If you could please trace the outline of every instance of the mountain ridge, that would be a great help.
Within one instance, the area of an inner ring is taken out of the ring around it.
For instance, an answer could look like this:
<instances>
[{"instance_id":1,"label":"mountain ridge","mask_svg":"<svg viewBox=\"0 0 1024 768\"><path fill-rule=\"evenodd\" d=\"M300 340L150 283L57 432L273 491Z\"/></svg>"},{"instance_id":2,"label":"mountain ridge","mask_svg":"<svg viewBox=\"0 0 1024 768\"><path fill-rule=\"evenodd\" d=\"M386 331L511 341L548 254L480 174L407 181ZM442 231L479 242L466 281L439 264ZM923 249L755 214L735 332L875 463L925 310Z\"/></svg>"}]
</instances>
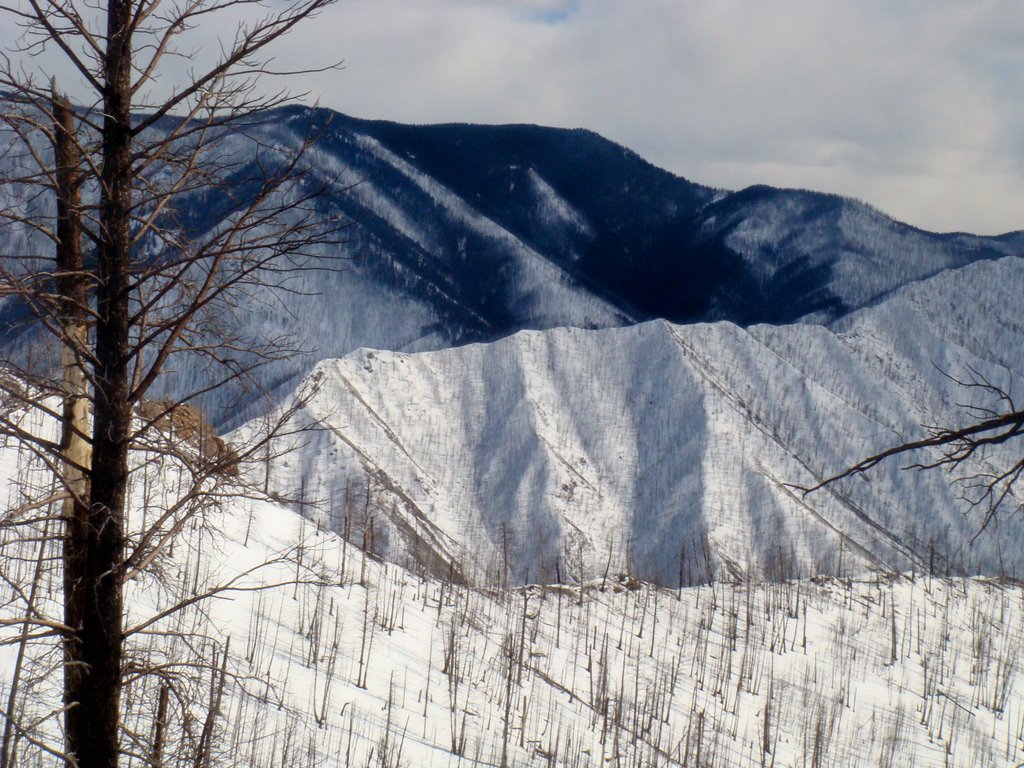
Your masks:
<instances>
[{"instance_id":1,"label":"mountain ridge","mask_svg":"<svg viewBox=\"0 0 1024 768\"><path fill-rule=\"evenodd\" d=\"M735 192L715 190L654 166L630 150L584 129L458 124L414 126L352 118L322 109L290 107L269 113L226 139L222 149L245 161L262 145L300 153L307 136L317 137L302 161L311 183L328 185L330 192L318 200L319 215L354 221L347 243L317 253L343 266L293 275L287 283L302 300L280 300L269 291L244 297L231 320L255 340L292 337L299 352L267 365L253 391L208 396L201 402L217 424L233 426L262 407L259 393L289 390L320 359L338 357L360 347L415 351L491 341L523 329L614 327L661 317L677 323L729 320L744 326L758 323L829 322L880 300L902 286L955 266L1024 253L1024 232L992 237L928 233L898 222L863 204L833 195L756 186ZM215 230L224 211L209 195L197 194L178 200L176 214L190 236L200 240ZM183 367L160 383L158 395L176 396L209 386L208 371ZM0 234L0 245L12 256L33 248L44 254L49 246L13 225ZM39 198L20 199L18 188L7 186L3 194L24 213L44 218L53 214ZM0 307L8 343L27 345L30 339L16 332L17 308L9 302Z\"/></svg>"},{"instance_id":2,"label":"mountain ridge","mask_svg":"<svg viewBox=\"0 0 1024 768\"><path fill-rule=\"evenodd\" d=\"M320 386L298 423L329 425L271 471L281 494L304 498L328 526L351 525L351 503L378 515L380 552L403 563L412 555L390 521L402 520L448 542L441 558L484 580L501 571L516 581L551 579L556 571L594 576L609 567L664 584L693 583L713 571L739 578L748 571L785 578L878 568L901 570L932 568L956 574L1017 574L1024 562L992 536L966 547L979 522L961 518L958 493L941 474L903 472L893 463L803 499L791 485L810 485L870 453L951 417L964 392L949 376L971 367L993 381L1012 380L1024 373L1024 325L1012 317L1012 296L1024 288L1024 261L1010 258L945 272L827 327L809 324L740 327L730 323L676 325L660 320L620 329L525 331L496 342L412 355L364 349L318 365L314 377ZM999 531L1005 542L1024 540L1024 522L1008 517ZM1007 456L998 450L986 459L997 464Z\"/></svg>"}]
</instances>

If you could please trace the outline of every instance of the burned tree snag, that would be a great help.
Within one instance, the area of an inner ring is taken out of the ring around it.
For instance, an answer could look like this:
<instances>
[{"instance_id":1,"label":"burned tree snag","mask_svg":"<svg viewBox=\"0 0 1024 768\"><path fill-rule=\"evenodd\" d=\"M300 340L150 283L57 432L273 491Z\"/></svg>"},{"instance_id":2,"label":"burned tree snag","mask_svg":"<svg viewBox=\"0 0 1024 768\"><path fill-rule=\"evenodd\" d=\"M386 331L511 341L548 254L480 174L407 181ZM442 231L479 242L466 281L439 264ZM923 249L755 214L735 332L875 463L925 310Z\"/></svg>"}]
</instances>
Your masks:
<instances>
[{"instance_id":1,"label":"burned tree snag","mask_svg":"<svg viewBox=\"0 0 1024 768\"><path fill-rule=\"evenodd\" d=\"M89 590L87 570L89 531L89 471L91 464L89 401L88 384L83 367L88 341L88 279L84 264L80 215L81 155L74 124L74 113L69 101L58 93L54 84L52 88L52 102L57 212L57 235L56 258L59 303L61 388L62 392L61 455L65 497L63 501L64 623L71 630L64 638L64 704L68 711L67 752L74 755L80 750L75 736L86 726L81 721L89 718L80 704L87 667L80 638Z\"/></svg>"}]
</instances>

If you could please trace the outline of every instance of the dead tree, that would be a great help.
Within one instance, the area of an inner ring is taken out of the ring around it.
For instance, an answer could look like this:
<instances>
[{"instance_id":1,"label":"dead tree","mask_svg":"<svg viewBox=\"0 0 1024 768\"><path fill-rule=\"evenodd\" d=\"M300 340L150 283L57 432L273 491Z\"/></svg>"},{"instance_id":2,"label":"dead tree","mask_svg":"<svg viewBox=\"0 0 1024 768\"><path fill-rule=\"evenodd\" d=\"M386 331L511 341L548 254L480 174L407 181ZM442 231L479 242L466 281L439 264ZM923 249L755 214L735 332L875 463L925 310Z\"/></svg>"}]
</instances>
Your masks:
<instances>
[{"instance_id":1,"label":"dead tree","mask_svg":"<svg viewBox=\"0 0 1024 768\"><path fill-rule=\"evenodd\" d=\"M23 26L23 62L44 49L60 51L86 85L83 107L76 111L51 87L24 75L27 64L0 59L1 120L20 154L15 169L0 185L56 197L57 215L49 219L14 208L0 211L0 219L55 245L52 255L41 250L6 256L0 266L0 297L23 305L41 337L50 337L60 349L60 370L23 359L7 360L4 394L18 406L46 413L64 424L60 440L33 433L6 414L0 417L0 430L29 444L57 475L64 506L64 616L54 624L65 645L65 753L68 764L106 768L118 765L125 635L123 596L126 581L150 566L213 492L211 483L230 461L250 455L209 457L179 446L162 435L156 424L208 390L251 374L253 363L238 362L233 350L257 348L256 361L290 352L281 340L245 339L244 329L219 326L217 318L232 308L238 291L277 284L296 269L323 268L340 239L340 223L318 214L315 202L335 181L314 177L305 157L313 138L305 135L291 151L253 141L245 159L221 150L227 140L245 136L269 110L288 101L288 94L258 91L258 76L269 72L262 57L264 48L325 7L332 0L297 0L239 27L217 60L158 98L150 96L169 58L183 55L181 37L201 23L247 5L236 0L111 0L98 9L88 2L26 3L0 7L5 22ZM182 498L129 540L127 526L132 450L164 450L188 468L191 478ZM176 359L196 356L223 373L196 391L177 396L157 418L140 418L137 411ZM206 234L191 232L184 217L189 203L206 195L229 199L222 223ZM56 413L45 396L60 394L63 407Z\"/></svg>"},{"instance_id":2,"label":"dead tree","mask_svg":"<svg viewBox=\"0 0 1024 768\"><path fill-rule=\"evenodd\" d=\"M83 612L87 604L90 515L89 471L91 467L90 421L87 383L80 357L88 345L88 324L89 288L83 253L80 216L81 202L81 152L75 136L73 109L68 99L58 94L54 83L52 97L56 209L56 262L60 308L60 358L62 413L60 444L65 498L61 504L64 524L63 547L64 624L68 627L82 627L86 621ZM70 732L79 730L74 724L84 710L74 704L81 700L85 681L84 666L80 662L86 652L77 633L67 633L64 638L64 700Z\"/></svg>"},{"instance_id":3,"label":"dead tree","mask_svg":"<svg viewBox=\"0 0 1024 768\"><path fill-rule=\"evenodd\" d=\"M1024 411L1018 407L1008 389L994 384L976 370L968 369L967 379L952 379L967 392L975 396L975 402L959 405L963 420L958 426L926 426L927 437L904 442L867 457L810 487L797 487L806 495L843 479L863 474L890 458L907 455L922 456L903 468L923 471L939 469L949 472L962 491L962 497L970 509L981 509L982 519L976 537L1005 509L1019 513L1024 507L1024 502L1015 493L1024 471L1024 453L1019 452L1010 460L991 467L987 461L991 449L1024 437Z\"/></svg>"}]
</instances>

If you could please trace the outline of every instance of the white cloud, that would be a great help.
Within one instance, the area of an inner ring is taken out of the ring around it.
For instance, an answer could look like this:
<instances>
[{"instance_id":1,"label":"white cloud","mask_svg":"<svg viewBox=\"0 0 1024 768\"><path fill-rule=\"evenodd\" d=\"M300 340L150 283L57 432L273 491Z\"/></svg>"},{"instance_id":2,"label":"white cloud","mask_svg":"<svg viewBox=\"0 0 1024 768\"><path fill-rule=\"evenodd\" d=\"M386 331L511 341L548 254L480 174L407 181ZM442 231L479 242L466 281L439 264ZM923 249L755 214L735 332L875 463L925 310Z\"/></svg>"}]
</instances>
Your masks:
<instances>
[{"instance_id":1,"label":"white cloud","mask_svg":"<svg viewBox=\"0 0 1024 768\"><path fill-rule=\"evenodd\" d=\"M1024 109L1024 18L1014 0L909 0L897 4L887 0L368 0L343 0L278 46L278 61L308 65L345 59L345 71L301 79L325 105L356 116L415 122L531 122L593 129L638 151L655 163L700 182L734 189L753 183L802 186L861 197L903 220L931 229L994 232L1024 227ZM203 28L201 34L211 40L217 31Z\"/></svg>"}]
</instances>

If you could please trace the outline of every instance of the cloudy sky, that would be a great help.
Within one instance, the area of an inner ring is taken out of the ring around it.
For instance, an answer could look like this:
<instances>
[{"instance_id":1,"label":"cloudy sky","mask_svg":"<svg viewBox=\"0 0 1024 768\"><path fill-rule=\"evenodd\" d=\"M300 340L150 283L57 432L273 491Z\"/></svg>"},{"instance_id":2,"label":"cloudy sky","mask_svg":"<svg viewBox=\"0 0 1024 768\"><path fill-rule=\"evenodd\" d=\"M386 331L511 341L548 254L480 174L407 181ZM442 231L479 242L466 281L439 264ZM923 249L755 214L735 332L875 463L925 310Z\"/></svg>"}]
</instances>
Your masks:
<instances>
[{"instance_id":1,"label":"cloudy sky","mask_svg":"<svg viewBox=\"0 0 1024 768\"><path fill-rule=\"evenodd\" d=\"M756 183L814 188L859 197L906 221L929 229L995 232L1024 228L1024 5L1015 0L401 0L343 0L287 43L289 58L311 51L345 58L345 70L311 81L323 104L353 115L411 122L528 122L592 129L633 149L653 162L695 181L733 189Z\"/></svg>"},{"instance_id":2,"label":"cloudy sky","mask_svg":"<svg viewBox=\"0 0 1024 768\"><path fill-rule=\"evenodd\" d=\"M1024 7L1019 0L341 0L313 23L299 29L275 50L279 63L345 61L345 70L301 79L322 104L355 116L414 122L523 122L590 128L637 151L652 162L698 182L733 189L756 183L805 187L859 197L901 219L929 229L992 233L1024 228Z\"/></svg>"}]
</instances>

